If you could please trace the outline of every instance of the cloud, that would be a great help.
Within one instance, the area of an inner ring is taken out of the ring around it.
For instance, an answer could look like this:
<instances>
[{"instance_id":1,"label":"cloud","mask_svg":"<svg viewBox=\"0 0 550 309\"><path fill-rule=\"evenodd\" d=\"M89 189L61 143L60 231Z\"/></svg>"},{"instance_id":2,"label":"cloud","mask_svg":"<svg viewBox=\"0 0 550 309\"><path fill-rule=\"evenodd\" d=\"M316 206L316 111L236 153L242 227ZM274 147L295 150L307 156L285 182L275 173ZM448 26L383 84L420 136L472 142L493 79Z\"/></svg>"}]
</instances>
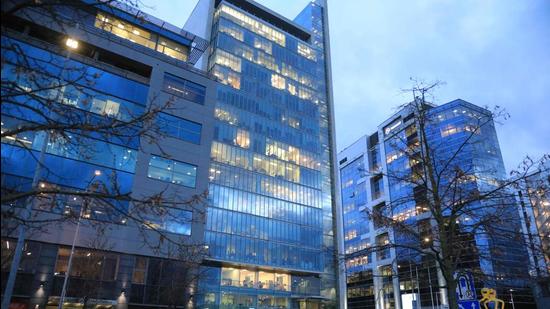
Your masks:
<instances>
[{"instance_id":1,"label":"cloud","mask_svg":"<svg viewBox=\"0 0 550 309\"><path fill-rule=\"evenodd\" d=\"M405 1L355 0L329 0L329 11L338 149L343 149L362 135L374 132L377 126L395 111L395 107L410 99L399 91L409 85L409 77L417 77L427 80L442 80L448 83L436 92L437 104L461 98L478 105L499 105L507 109L512 116L503 126L497 126L503 156L508 169L515 167L527 153L536 157L550 152L550 15L550 2L545 0L518 1L514 0L427 0ZM197 1L148 1L157 7L153 14L181 27ZM308 0L259 0L258 2L291 19L308 4Z\"/></svg>"}]
</instances>

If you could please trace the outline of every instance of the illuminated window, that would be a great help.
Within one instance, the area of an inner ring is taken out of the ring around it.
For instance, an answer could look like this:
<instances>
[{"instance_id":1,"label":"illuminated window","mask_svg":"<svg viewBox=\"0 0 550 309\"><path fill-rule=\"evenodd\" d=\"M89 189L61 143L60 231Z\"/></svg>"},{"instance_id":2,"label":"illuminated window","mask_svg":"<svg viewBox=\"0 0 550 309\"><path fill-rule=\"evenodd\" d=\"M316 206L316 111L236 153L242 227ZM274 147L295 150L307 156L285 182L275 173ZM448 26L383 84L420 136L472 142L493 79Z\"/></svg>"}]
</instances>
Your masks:
<instances>
[{"instance_id":1,"label":"illuminated window","mask_svg":"<svg viewBox=\"0 0 550 309\"><path fill-rule=\"evenodd\" d=\"M179 60L186 61L187 59L187 55L188 49L187 47L183 45L164 38L160 38L157 47L157 51L161 52L173 58L175 58Z\"/></svg>"},{"instance_id":2,"label":"illuminated window","mask_svg":"<svg viewBox=\"0 0 550 309\"><path fill-rule=\"evenodd\" d=\"M113 34L138 44L155 50L157 38L156 35L150 32L126 22L118 19L112 16L102 13L98 13L96 17L95 23L95 27L99 28L106 31L110 32Z\"/></svg>"},{"instance_id":3,"label":"illuminated window","mask_svg":"<svg viewBox=\"0 0 550 309\"><path fill-rule=\"evenodd\" d=\"M214 62L221 65L228 67L237 72L241 72L241 59L231 54L219 49L217 49L214 55Z\"/></svg>"},{"instance_id":4,"label":"illuminated window","mask_svg":"<svg viewBox=\"0 0 550 309\"><path fill-rule=\"evenodd\" d=\"M161 37L142 28L101 12L97 14L95 21L95 27L96 27L109 32L117 36L128 40L134 43L156 50L169 56L183 61L187 61L189 49L187 46L177 43L163 37Z\"/></svg>"},{"instance_id":5,"label":"illuminated window","mask_svg":"<svg viewBox=\"0 0 550 309\"><path fill-rule=\"evenodd\" d=\"M291 66L284 63L283 62L282 67L281 74L285 76L289 77L294 80L298 81L298 74Z\"/></svg>"},{"instance_id":6,"label":"illuminated window","mask_svg":"<svg viewBox=\"0 0 550 309\"><path fill-rule=\"evenodd\" d=\"M297 49L298 53L308 59L315 61L316 59L316 55L314 50L308 46L302 43L298 42Z\"/></svg>"},{"instance_id":7,"label":"illuminated window","mask_svg":"<svg viewBox=\"0 0 550 309\"><path fill-rule=\"evenodd\" d=\"M292 84L289 81L288 85L288 89L289 93L295 96L296 94L297 96L297 93L296 86Z\"/></svg>"},{"instance_id":8,"label":"illuminated window","mask_svg":"<svg viewBox=\"0 0 550 309\"><path fill-rule=\"evenodd\" d=\"M221 273L221 286L228 286L249 288L282 291L290 291L290 275L263 271L250 271L252 270L223 267Z\"/></svg>"},{"instance_id":9,"label":"illuminated window","mask_svg":"<svg viewBox=\"0 0 550 309\"><path fill-rule=\"evenodd\" d=\"M255 37L254 40L254 47L263 51L269 54L272 54L272 43L264 39L257 37Z\"/></svg>"},{"instance_id":10,"label":"illuminated window","mask_svg":"<svg viewBox=\"0 0 550 309\"><path fill-rule=\"evenodd\" d=\"M448 125L441 129L441 135L442 137L446 137L460 132L460 129L452 125Z\"/></svg>"},{"instance_id":11,"label":"illuminated window","mask_svg":"<svg viewBox=\"0 0 550 309\"><path fill-rule=\"evenodd\" d=\"M238 128L236 137L234 141L235 144L243 148L249 148L250 144L250 139L249 132L245 130L239 129Z\"/></svg>"},{"instance_id":12,"label":"illuminated window","mask_svg":"<svg viewBox=\"0 0 550 309\"><path fill-rule=\"evenodd\" d=\"M306 100L311 100L313 97L313 93L312 91L308 89L303 87L299 87L298 96L300 98Z\"/></svg>"},{"instance_id":13,"label":"illuminated window","mask_svg":"<svg viewBox=\"0 0 550 309\"><path fill-rule=\"evenodd\" d=\"M92 105L90 111L97 114L104 115L112 117L116 117L119 113L120 105L118 102L113 101L109 99L93 98Z\"/></svg>"},{"instance_id":14,"label":"illuminated window","mask_svg":"<svg viewBox=\"0 0 550 309\"><path fill-rule=\"evenodd\" d=\"M389 164L403 156L403 152L401 151L395 151L388 154L387 155L387 160L386 160L388 164Z\"/></svg>"},{"instance_id":15,"label":"illuminated window","mask_svg":"<svg viewBox=\"0 0 550 309\"><path fill-rule=\"evenodd\" d=\"M219 9L217 15L220 12L227 14L225 15L230 17L242 26L282 46L285 46L285 37L284 33L280 32L269 26L229 6L222 4Z\"/></svg>"},{"instance_id":16,"label":"illuminated window","mask_svg":"<svg viewBox=\"0 0 550 309\"><path fill-rule=\"evenodd\" d=\"M228 85L236 89L240 89L240 75L237 73L233 71L228 68L219 66L220 65L215 65L212 71L213 75L217 77L222 84Z\"/></svg>"},{"instance_id":17,"label":"illuminated window","mask_svg":"<svg viewBox=\"0 0 550 309\"><path fill-rule=\"evenodd\" d=\"M260 65L266 68L276 72L279 72L279 67L276 62L275 60L272 56L262 53L258 53L256 58L255 63Z\"/></svg>"},{"instance_id":18,"label":"illuminated window","mask_svg":"<svg viewBox=\"0 0 550 309\"><path fill-rule=\"evenodd\" d=\"M219 31L227 34L240 41L243 41L244 37L243 31L237 26L232 23L222 19L220 21L219 27Z\"/></svg>"},{"instance_id":19,"label":"illuminated window","mask_svg":"<svg viewBox=\"0 0 550 309\"><path fill-rule=\"evenodd\" d=\"M281 76L277 74L272 74L271 77L271 85L276 88L279 89L285 89L286 87L286 83L285 79Z\"/></svg>"}]
</instances>

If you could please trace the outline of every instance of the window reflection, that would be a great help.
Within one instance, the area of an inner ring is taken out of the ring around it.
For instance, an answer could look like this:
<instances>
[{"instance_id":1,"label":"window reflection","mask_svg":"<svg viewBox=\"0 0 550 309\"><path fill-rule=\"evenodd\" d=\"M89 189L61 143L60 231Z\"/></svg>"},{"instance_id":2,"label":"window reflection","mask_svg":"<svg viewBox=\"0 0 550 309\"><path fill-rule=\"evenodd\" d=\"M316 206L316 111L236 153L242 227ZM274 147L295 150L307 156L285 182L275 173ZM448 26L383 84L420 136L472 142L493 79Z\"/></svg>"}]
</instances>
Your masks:
<instances>
[{"instance_id":1,"label":"window reflection","mask_svg":"<svg viewBox=\"0 0 550 309\"><path fill-rule=\"evenodd\" d=\"M159 180L189 187L195 187L197 167L194 165L164 158L156 156L152 156L149 163L148 177Z\"/></svg>"},{"instance_id":2,"label":"window reflection","mask_svg":"<svg viewBox=\"0 0 550 309\"><path fill-rule=\"evenodd\" d=\"M204 104L205 100L206 91L206 87L204 86L190 81L170 74L164 74L163 86L164 90L170 93L183 98L190 101L200 104Z\"/></svg>"}]
</instances>

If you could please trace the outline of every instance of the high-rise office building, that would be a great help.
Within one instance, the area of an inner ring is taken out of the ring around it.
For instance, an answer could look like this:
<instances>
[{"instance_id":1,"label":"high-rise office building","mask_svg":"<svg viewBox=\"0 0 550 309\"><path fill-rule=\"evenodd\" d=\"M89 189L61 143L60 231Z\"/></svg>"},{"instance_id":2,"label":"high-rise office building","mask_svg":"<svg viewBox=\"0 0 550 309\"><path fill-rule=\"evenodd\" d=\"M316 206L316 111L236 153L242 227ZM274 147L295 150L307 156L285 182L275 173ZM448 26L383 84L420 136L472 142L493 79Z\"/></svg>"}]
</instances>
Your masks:
<instances>
[{"instance_id":1,"label":"high-rise office building","mask_svg":"<svg viewBox=\"0 0 550 309\"><path fill-rule=\"evenodd\" d=\"M107 215L78 196L56 195L56 208L34 209L33 214L58 217L73 214L77 219L63 221L43 233L28 233L11 303L32 307L58 306L62 292L66 289L65 306L101 306L134 307L183 306L184 295L193 294L192 305L207 308L316 308L338 306L336 237L337 201L334 197L334 134L327 10L325 1L313 1L292 21L250 0L200 0L183 30L129 7L84 1L82 6L61 6L53 23L39 6L11 16L2 33L2 90L23 89L16 95L30 103L37 80L21 76L39 76L40 85L55 85L51 90L39 90L37 100L46 100L61 113L54 118L63 122L64 109L77 117L90 117L100 121L128 120L166 101L171 103L152 121L163 136L113 136L91 133L76 136L68 146L53 141L46 132L2 137L2 192L26 192L37 179L40 186L86 191L97 181L114 185L117 191L136 197L172 196L173 202L162 200L167 210L141 219L140 230L124 216L136 209L133 201L117 202L121 216ZM160 230L176 239L208 250L200 271L190 273L200 282L198 291L188 280L187 264L144 244L143 234L160 238L147 228ZM2 102L2 133L37 120L37 114L12 108ZM2 292L6 284L17 235L2 232ZM73 80L70 86L58 87L75 67L94 80ZM208 191L207 203L186 206L185 199ZM97 235L93 220L107 222L100 241L90 242ZM3 2L2 9L8 9L15 0ZM34 64L40 64L40 74L33 74ZM80 148L74 140L86 142ZM63 288L66 276L69 284Z\"/></svg>"},{"instance_id":2,"label":"high-rise office building","mask_svg":"<svg viewBox=\"0 0 550 309\"><path fill-rule=\"evenodd\" d=\"M418 252L428 248L433 238L430 214L426 200L427 196L421 182L409 177L422 175L418 162L414 160L414 155L405 155L406 150L420 146L416 110L408 105L380 125L374 133L363 137L339 153L340 184L343 219L343 236L347 281L347 303L349 308L416 308L424 307L441 308L448 303L443 277L434 260ZM426 114L426 127L424 132L432 151L432 161L437 170L441 170L441 164L449 163L455 169L471 175L461 180L460 185L464 192L485 192L505 179L506 175L494 125L489 111L459 99L439 106L430 106ZM476 279L477 289L487 286L497 288L500 298L509 298L509 287L514 289L516 305L530 300L521 297L522 292L529 293L524 281L512 279L528 269L520 262L527 256L521 241L515 242L506 237L493 236L490 240L468 232L469 220L476 220L472 218L465 216L456 223L465 225L459 229L463 234L460 245L469 244L471 254L464 254L460 260L460 267L476 271L484 280ZM504 203L497 210L511 219L505 225L511 230L519 228L519 216L514 202ZM414 237L406 232L397 231L376 215L404 223L415 231ZM473 209L484 209L483 201L477 201Z\"/></svg>"},{"instance_id":3,"label":"high-rise office building","mask_svg":"<svg viewBox=\"0 0 550 309\"><path fill-rule=\"evenodd\" d=\"M523 228L525 232L525 239L529 256L530 267L529 272L534 281L533 288L533 293L538 306L542 308L550 306L550 167L546 161L545 163L539 165L537 170L524 179L519 187L518 196Z\"/></svg>"},{"instance_id":4,"label":"high-rise office building","mask_svg":"<svg viewBox=\"0 0 550 309\"><path fill-rule=\"evenodd\" d=\"M334 145L327 10L325 1L313 1L292 21L253 1L229 0L200 0L184 28L210 40L210 50L198 64L221 81L222 85L217 89L214 115L216 119L209 180L210 203L206 220L205 241L210 251L208 277L201 280L203 293L199 302L204 307L219 305L226 308L241 306L251 307L318 308L322 305L336 304L337 290L335 232L336 202L333 196L333 171Z\"/></svg>"}]
</instances>

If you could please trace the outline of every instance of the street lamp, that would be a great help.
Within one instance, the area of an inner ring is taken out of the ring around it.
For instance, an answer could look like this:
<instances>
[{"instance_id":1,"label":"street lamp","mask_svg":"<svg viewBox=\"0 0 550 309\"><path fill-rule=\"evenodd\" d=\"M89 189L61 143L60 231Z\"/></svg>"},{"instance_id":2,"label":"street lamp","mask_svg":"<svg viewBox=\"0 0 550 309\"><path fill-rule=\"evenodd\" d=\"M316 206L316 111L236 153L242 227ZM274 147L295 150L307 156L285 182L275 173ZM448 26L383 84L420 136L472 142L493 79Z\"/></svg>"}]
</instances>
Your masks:
<instances>
[{"instance_id":1,"label":"street lamp","mask_svg":"<svg viewBox=\"0 0 550 309\"><path fill-rule=\"evenodd\" d=\"M515 306L513 298L513 293L511 292L515 291L513 289L509 289L511 300L512 309L515 309Z\"/></svg>"},{"instance_id":2,"label":"street lamp","mask_svg":"<svg viewBox=\"0 0 550 309\"><path fill-rule=\"evenodd\" d=\"M82 205L81 205L78 218L77 220L77 224L71 248L67 269L65 273L63 285L59 301L58 308L62 309L64 301L65 300L68 281L71 270L73 258L75 252L75 248L76 244L79 234L81 222L81 218L83 217L85 212L87 209L86 197L85 196ZM96 176L101 176L101 170L95 170L94 175L88 184L87 188L91 185L94 180ZM89 252L87 256L91 255ZM85 190L88 191L88 189Z\"/></svg>"}]
</instances>

